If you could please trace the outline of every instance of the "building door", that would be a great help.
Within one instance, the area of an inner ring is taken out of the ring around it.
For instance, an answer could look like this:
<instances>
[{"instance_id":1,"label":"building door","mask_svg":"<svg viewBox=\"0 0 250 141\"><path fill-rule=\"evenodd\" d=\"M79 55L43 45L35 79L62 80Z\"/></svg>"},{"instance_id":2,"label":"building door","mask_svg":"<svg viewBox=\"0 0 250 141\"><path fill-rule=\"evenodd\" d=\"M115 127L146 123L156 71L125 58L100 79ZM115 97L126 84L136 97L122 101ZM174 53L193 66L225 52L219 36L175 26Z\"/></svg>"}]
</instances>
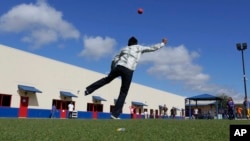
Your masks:
<instances>
[{"instance_id":1,"label":"building door","mask_svg":"<svg viewBox=\"0 0 250 141\"><path fill-rule=\"evenodd\" d=\"M97 117L98 113L97 106L98 105L94 104L92 106L93 115L92 116L93 119L97 119L98 115Z\"/></svg>"},{"instance_id":2,"label":"building door","mask_svg":"<svg viewBox=\"0 0 250 141\"><path fill-rule=\"evenodd\" d=\"M134 107L133 112L133 119L136 119L137 117L137 112L136 114L137 109L138 108Z\"/></svg>"},{"instance_id":3,"label":"building door","mask_svg":"<svg viewBox=\"0 0 250 141\"><path fill-rule=\"evenodd\" d=\"M93 119L97 119L98 117L98 112L103 112L103 104L89 103L87 103L87 111L91 111L92 113L92 117Z\"/></svg>"},{"instance_id":4,"label":"building door","mask_svg":"<svg viewBox=\"0 0 250 141\"><path fill-rule=\"evenodd\" d=\"M150 109L150 116L149 114L150 118L154 118L154 110L152 109Z\"/></svg>"},{"instance_id":5,"label":"building door","mask_svg":"<svg viewBox=\"0 0 250 141\"><path fill-rule=\"evenodd\" d=\"M155 110L155 118L158 118L160 116L158 114L158 110Z\"/></svg>"},{"instance_id":6,"label":"building door","mask_svg":"<svg viewBox=\"0 0 250 141\"><path fill-rule=\"evenodd\" d=\"M139 110L139 113L138 118L142 118L142 107L141 107L137 110Z\"/></svg>"},{"instance_id":7,"label":"building door","mask_svg":"<svg viewBox=\"0 0 250 141\"><path fill-rule=\"evenodd\" d=\"M28 111L28 109L29 97L27 97L21 96L20 101L19 113L19 117L27 117Z\"/></svg>"},{"instance_id":8,"label":"building door","mask_svg":"<svg viewBox=\"0 0 250 141\"><path fill-rule=\"evenodd\" d=\"M93 103L87 103L87 111L93 112L92 113L92 118L95 119L97 118L97 108L95 104Z\"/></svg>"},{"instance_id":9,"label":"building door","mask_svg":"<svg viewBox=\"0 0 250 141\"><path fill-rule=\"evenodd\" d=\"M60 101L61 105L60 110L60 118L67 118L67 112L68 114L67 110L68 112L67 107L67 101Z\"/></svg>"}]
</instances>

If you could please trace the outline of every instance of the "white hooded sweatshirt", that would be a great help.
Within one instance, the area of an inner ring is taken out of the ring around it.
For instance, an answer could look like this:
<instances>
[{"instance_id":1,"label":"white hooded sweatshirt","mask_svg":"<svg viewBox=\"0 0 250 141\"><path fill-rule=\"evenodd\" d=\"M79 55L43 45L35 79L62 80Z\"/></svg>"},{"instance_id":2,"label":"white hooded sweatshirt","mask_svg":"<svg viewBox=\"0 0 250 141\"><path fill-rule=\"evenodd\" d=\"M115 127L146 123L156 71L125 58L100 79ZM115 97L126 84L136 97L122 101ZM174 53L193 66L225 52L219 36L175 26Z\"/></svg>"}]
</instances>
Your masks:
<instances>
[{"instance_id":1,"label":"white hooded sweatshirt","mask_svg":"<svg viewBox=\"0 0 250 141\"><path fill-rule=\"evenodd\" d=\"M111 69L112 69L117 65L123 66L129 69L134 71L142 54L146 52L152 52L157 50L165 46L165 43L161 42L163 43L156 44L150 47L139 45L134 45L128 46L124 48L120 51L120 54L116 55L113 60L112 63Z\"/></svg>"}]
</instances>

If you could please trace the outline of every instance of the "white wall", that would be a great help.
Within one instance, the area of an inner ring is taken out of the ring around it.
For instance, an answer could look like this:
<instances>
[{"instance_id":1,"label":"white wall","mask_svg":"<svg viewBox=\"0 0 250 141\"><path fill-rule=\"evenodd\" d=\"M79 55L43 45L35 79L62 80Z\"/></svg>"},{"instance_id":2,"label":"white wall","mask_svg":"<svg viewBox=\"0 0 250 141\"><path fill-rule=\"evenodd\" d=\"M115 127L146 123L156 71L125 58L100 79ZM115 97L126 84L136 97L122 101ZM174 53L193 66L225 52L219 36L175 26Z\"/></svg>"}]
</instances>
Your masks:
<instances>
[{"instance_id":1,"label":"white wall","mask_svg":"<svg viewBox=\"0 0 250 141\"><path fill-rule=\"evenodd\" d=\"M110 108L110 105L114 105L114 100L118 97L120 86L120 78L116 79L109 84L97 90L92 94L88 96L84 96L84 90L87 85L105 76L104 74L99 73L75 66L26 52L2 45L0 45L0 64L1 68L0 79L1 77L0 86L0 93L5 94L11 94L12 98L11 107L19 107L20 103L20 96L18 93L17 84L32 86L36 87L44 93L28 94L30 98L29 104L29 108L51 109L52 99L60 99L60 95L59 91L68 91L78 96L77 98L72 98L76 105L76 110L81 111L87 111L87 102L92 102L92 95L97 95L106 99L108 101L101 101L104 106L104 112L109 112ZM129 113L129 107L132 101L142 102L150 106L144 108L153 109L158 109L159 105L166 104L170 109L173 105L178 108L184 108L184 97L173 94L148 87L138 84L132 82L123 111L125 113Z\"/></svg>"}]
</instances>

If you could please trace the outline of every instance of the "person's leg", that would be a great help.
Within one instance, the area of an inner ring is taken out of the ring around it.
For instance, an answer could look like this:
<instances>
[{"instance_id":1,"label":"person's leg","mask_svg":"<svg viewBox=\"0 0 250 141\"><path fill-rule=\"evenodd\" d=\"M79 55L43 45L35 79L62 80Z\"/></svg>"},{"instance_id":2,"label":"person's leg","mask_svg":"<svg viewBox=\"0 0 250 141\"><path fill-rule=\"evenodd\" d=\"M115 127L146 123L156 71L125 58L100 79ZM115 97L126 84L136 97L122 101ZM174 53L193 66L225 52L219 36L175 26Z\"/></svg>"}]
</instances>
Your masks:
<instances>
[{"instance_id":1,"label":"person's leg","mask_svg":"<svg viewBox=\"0 0 250 141\"><path fill-rule=\"evenodd\" d=\"M244 117L247 118L248 112L247 113L247 108L244 108Z\"/></svg>"},{"instance_id":2,"label":"person's leg","mask_svg":"<svg viewBox=\"0 0 250 141\"><path fill-rule=\"evenodd\" d=\"M111 82L112 80L120 75L118 67L117 67L112 70L111 71L108 76L101 79L93 83L87 87L86 88L85 95L91 94L93 92L97 89Z\"/></svg>"},{"instance_id":3,"label":"person's leg","mask_svg":"<svg viewBox=\"0 0 250 141\"><path fill-rule=\"evenodd\" d=\"M237 118L236 114L236 110L235 109L231 109L233 110L233 119L236 119Z\"/></svg>"},{"instance_id":4,"label":"person's leg","mask_svg":"<svg viewBox=\"0 0 250 141\"><path fill-rule=\"evenodd\" d=\"M230 109L230 111L231 119L230 117L231 120L234 119L235 115L234 110L232 109Z\"/></svg>"},{"instance_id":5,"label":"person's leg","mask_svg":"<svg viewBox=\"0 0 250 141\"><path fill-rule=\"evenodd\" d=\"M250 108L247 108L247 119L249 119L250 117Z\"/></svg>"},{"instance_id":6,"label":"person's leg","mask_svg":"<svg viewBox=\"0 0 250 141\"><path fill-rule=\"evenodd\" d=\"M233 117L233 110L231 108L229 111L229 116L231 120Z\"/></svg>"},{"instance_id":7,"label":"person's leg","mask_svg":"<svg viewBox=\"0 0 250 141\"><path fill-rule=\"evenodd\" d=\"M133 73L134 72L124 67L120 66L118 66L119 71L120 69L121 74L121 78L122 82L120 90L120 94L119 95L113 111L112 114L114 117L118 117L120 114L122 110L126 97L128 93L129 88L132 80Z\"/></svg>"},{"instance_id":8,"label":"person's leg","mask_svg":"<svg viewBox=\"0 0 250 141\"><path fill-rule=\"evenodd\" d=\"M231 112L229 108L228 110L228 119L232 118L231 117Z\"/></svg>"},{"instance_id":9,"label":"person's leg","mask_svg":"<svg viewBox=\"0 0 250 141\"><path fill-rule=\"evenodd\" d=\"M51 114L51 118L54 118L54 113L55 115L54 110Z\"/></svg>"}]
</instances>

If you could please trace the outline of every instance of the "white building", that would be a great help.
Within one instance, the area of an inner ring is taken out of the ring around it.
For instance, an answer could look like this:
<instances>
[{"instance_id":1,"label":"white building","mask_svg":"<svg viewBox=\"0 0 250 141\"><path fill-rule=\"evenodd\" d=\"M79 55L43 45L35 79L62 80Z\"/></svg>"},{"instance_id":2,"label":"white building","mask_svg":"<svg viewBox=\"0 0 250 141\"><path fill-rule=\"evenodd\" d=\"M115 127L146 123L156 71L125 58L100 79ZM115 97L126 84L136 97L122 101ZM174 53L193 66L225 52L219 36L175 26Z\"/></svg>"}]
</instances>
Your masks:
<instances>
[{"instance_id":1,"label":"white building","mask_svg":"<svg viewBox=\"0 0 250 141\"><path fill-rule=\"evenodd\" d=\"M66 118L67 114L68 104L72 101L78 114L78 118L110 118L110 113L114 106L116 98L118 97L120 85L120 79L116 79L109 84L97 90L92 94L84 97L84 90L87 85L105 76L105 74L98 73L93 71L61 62L23 51L2 45L0 45L0 79L0 117L17 117L40 118L47 118L50 116L52 104L56 104L57 109L56 116L58 118ZM149 114L153 114L157 117L160 113L159 106L166 104L170 111L170 107L176 107L179 109L185 108L184 97L138 84L132 83L120 118L130 118L130 111L129 107L133 105L137 107L135 111L139 119L146 109ZM180 116L179 111L176 116Z\"/></svg>"}]
</instances>

